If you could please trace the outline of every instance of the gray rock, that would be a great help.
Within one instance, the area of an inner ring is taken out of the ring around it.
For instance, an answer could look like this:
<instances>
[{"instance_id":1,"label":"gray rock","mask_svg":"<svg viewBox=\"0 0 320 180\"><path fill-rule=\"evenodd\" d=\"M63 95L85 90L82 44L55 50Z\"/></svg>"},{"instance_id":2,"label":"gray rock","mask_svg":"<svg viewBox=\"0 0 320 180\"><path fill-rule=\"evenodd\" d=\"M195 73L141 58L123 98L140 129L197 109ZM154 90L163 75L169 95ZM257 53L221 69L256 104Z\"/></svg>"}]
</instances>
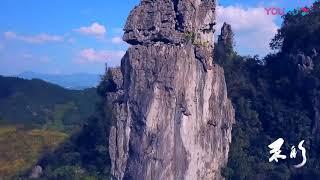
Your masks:
<instances>
[{"instance_id":1,"label":"gray rock","mask_svg":"<svg viewBox=\"0 0 320 180\"><path fill-rule=\"evenodd\" d=\"M41 166L37 165L32 169L32 171L29 177L31 179L36 179L40 178L43 172L43 170Z\"/></svg>"},{"instance_id":2,"label":"gray rock","mask_svg":"<svg viewBox=\"0 0 320 180\"><path fill-rule=\"evenodd\" d=\"M318 53L316 49L314 47L312 50L312 57L314 58L318 56Z\"/></svg>"},{"instance_id":3,"label":"gray rock","mask_svg":"<svg viewBox=\"0 0 320 180\"><path fill-rule=\"evenodd\" d=\"M231 25L230 25L226 23L224 23L221 29L221 33L218 37L218 44L224 46L228 46L228 45L232 46L233 45L233 41L234 35L232 30Z\"/></svg>"},{"instance_id":4,"label":"gray rock","mask_svg":"<svg viewBox=\"0 0 320 180\"><path fill-rule=\"evenodd\" d=\"M299 73L304 74L310 73L314 68L314 64L312 59L310 58L312 57L307 56L302 53L300 53L294 58L298 68Z\"/></svg>"},{"instance_id":5,"label":"gray rock","mask_svg":"<svg viewBox=\"0 0 320 180\"><path fill-rule=\"evenodd\" d=\"M221 179L221 169L227 163L232 126L234 122L234 110L229 99L228 99L223 69L217 65L213 64L212 54L213 48L213 38L215 19L215 0L142 0L140 4L130 13L125 28L124 40L132 45L122 59L121 67L117 69L110 69L107 73L109 80L116 85L117 89L107 93L107 102L113 113L113 120L109 138L109 149L112 166L111 173L116 179L131 179L135 180L164 179L184 179L188 180L201 179L208 180ZM198 44L186 39L185 33L193 33ZM206 42L205 47L201 42Z\"/></svg>"}]
</instances>

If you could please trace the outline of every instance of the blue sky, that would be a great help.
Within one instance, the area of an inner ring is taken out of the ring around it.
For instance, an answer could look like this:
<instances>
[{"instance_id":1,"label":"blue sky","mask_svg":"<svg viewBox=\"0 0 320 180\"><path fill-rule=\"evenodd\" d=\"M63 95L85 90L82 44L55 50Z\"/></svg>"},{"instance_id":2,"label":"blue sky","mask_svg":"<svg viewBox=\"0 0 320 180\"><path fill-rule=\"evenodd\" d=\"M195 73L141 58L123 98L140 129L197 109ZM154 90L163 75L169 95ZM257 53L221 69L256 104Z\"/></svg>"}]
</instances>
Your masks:
<instances>
[{"instance_id":1,"label":"blue sky","mask_svg":"<svg viewBox=\"0 0 320 180\"><path fill-rule=\"evenodd\" d=\"M111 66L118 65L122 56L127 48L127 45L121 41L122 32L122 28L129 13L132 8L139 3L139 0L121 0L117 1L95 0L88 1L64 0L41 1L37 0L30 0L26 1L16 0L0 0L0 74L9 75L18 74L25 71L31 71L43 73L54 73L67 74L80 72L95 73L103 74L105 61ZM278 7L290 9L312 3L312 0L267 0L263 1L257 0L220 0L218 10L218 27L219 29L223 21L229 22L234 28L236 35L236 47L240 54L258 54L262 56L269 52L266 42L273 36L276 30L280 25L282 19L278 16L267 16L264 11L264 7ZM260 42L255 41L260 38Z\"/></svg>"}]
</instances>

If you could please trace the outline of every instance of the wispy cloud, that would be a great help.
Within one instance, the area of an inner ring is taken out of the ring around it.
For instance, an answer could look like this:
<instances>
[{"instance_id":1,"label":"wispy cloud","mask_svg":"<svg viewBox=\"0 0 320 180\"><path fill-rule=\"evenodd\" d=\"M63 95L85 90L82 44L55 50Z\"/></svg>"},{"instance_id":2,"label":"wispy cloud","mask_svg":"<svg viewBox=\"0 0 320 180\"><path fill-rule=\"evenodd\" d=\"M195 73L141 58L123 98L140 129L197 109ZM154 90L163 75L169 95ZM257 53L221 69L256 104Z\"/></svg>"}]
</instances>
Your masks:
<instances>
[{"instance_id":1,"label":"wispy cloud","mask_svg":"<svg viewBox=\"0 0 320 180\"><path fill-rule=\"evenodd\" d=\"M50 63L52 61L51 58L46 55L38 55L27 52L23 53L18 57L18 59L23 60L33 61L35 63Z\"/></svg>"},{"instance_id":2,"label":"wispy cloud","mask_svg":"<svg viewBox=\"0 0 320 180\"><path fill-rule=\"evenodd\" d=\"M79 52L76 62L81 63L102 63L107 62L111 60L120 60L125 53L125 51L116 51L100 50L96 50L92 48L86 48L88 49L84 49Z\"/></svg>"},{"instance_id":3,"label":"wispy cloud","mask_svg":"<svg viewBox=\"0 0 320 180\"><path fill-rule=\"evenodd\" d=\"M116 36L111 39L112 43L117 44L119 44L124 43L124 42L120 36Z\"/></svg>"},{"instance_id":4,"label":"wispy cloud","mask_svg":"<svg viewBox=\"0 0 320 180\"><path fill-rule=\"evenodd\" d=\"M38 43L55 42L60 42L64 41L64 36L52 35L45 33L40 34L32 36L24 35L18 35L17 33L10 31L6 31L8 32L4 32L4 35L5 39L13 40L17 40L29 43Z\"/></svg>"},{"instance_id":5,"label":"wispy cloud","mask_svg":"<svg viewBox=\"0 0 320 180\"><path fill-rule=\"evenodd\" d=\"M32 59L34 56L32 54L28 53L24 53L20 56L24 59Z\"/></svg>"},{"instance_id":6,"label":"wispy cloud","mask_svg":"<svg viewBox=\"0 0 320 180\"><path fill-rule=\"evenodd\" d=\"M96 22L93 23L89 26L86 27L86 26L75 29L73 30L75 31L85 35L92 35L98 38L101 38L105 36L106 30L105 26L102 25Z\"/></svg>"},{"instance_id":7,"label":"wispy cloud","mask_svg":"<svg viewBox=\"0 0 320 180\"><path fill-rule=\"evenodd\" d=\"M269 43L276 33L278 28L276 21L277 16L271 16L266 14L263 7L249 8L245 8L238 6L226 6L228 7L219 6L217 9L217 21L218 19L217 28L219 32L224 21L232 25L235 35L236 47L240 52L240 54L248 54L252 55L254 54L265 55L270 52Z\"/></svg>"},{"instance_id":8,"label":"wispy cloud","mask_svg":"<svg viewBox=\"0 0 320 180\"><path fill-rule=\"evenodd\" d=\"M71 43L72 44L76 42L76 39L71 37L72 38L68 38L67 42Z\"/></svg>"}]
</instances>

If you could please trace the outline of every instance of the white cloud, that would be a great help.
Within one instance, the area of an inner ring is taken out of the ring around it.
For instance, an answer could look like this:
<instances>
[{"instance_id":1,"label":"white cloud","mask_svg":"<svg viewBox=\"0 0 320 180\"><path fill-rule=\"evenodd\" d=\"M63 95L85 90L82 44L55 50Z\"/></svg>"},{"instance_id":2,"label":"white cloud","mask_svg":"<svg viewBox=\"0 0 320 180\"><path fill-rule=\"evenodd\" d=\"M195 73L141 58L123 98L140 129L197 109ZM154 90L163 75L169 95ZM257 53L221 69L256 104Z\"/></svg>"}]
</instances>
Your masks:
<instances>
[{"instance_id":1,"label":"white cloud","mask_svg":"<svg viewBox=\"0 0 320 180\"><path fill-rule=\"evenodd\" d=\"M4 37L10 39L18 38L17 37L17 36L15 32L8 31L4 33Z\"/></svg>"},{"instance_id":2,"label":"white cloud","mask_svg":"<svg viewBox=\"0 0 320 180\"><path fill-rule=\"evenodd\" d=\"M120 36L115 36L117 37L114 37L111 39L112 43L116 44L120 44L124 42Z\"/></svg>"},{"instance_id":3,"label":"white cloud","mask_svg":"<svg viewBox=\"0 0 320 180\"><path fill-rule=\"evenodd\" d=\"M115 60L118 61L122 58L125 53L125 51L116 51L100 50L96 50L92 48L88 48L80 51L79 55L78 53L78 58L76 61L76 62L83 63L102 63L107 62L111 60Z\"/></svg>"},{"instance_id":4,"label":"white cloud","mask_svg":"<svg viewBox=\"0 0 320 180\"><path fill-rule=\"evenodd\" d=\"M25 60L32 61L38 63L50 63L52 61L50 57L49 59L49 57L45 55L46 56L33 54L32 53L24 52L26 53L21 53L23 54L19 55L19 59L21 60Z\"/></svg>"},{"instance_id":5,"label":"white cloud","mask_svg":"<svg viewBox=\"0 0 320 180\"><path fill-rule=\"evenodd\" d=\"M32 59L34 56L32 54L28 53L24 53L23 55L22 53L22 58L27 59Z\"/></svg>"},{"instance_id":6,"label":"white cloud","mask_svg":"<svg viewBox=\"0 0 320 180\"><path fill-rule=\"evenodd\" d=\"M220 34L220 30L224 21L231 25L235 35L236 48L240 54L251 55L257 54L260 55L266 55L270 50L269 44L271 39L273 38L277 31L278 27L276 23L276 16L267 15L263 7L249 8L245 8L233 6L226 6L228 7L219 6L217 9L217 34Z\"/></svg>"},{"instance_id":7,"label":"white cloud","mask_svg":"<svg viewBox=\"0 0 320 180\"><path fill-rule=\"evenodd\" d=\"M51 35L44 33L32 36L20 35L17 34L17 33L10 31L8 31L4 33L4 37L7 39L18 40L23 41L29 43L37 43L54 42L60 42L64 41L64 38L61 36L55 35Z\"/></svg>"},{"instance_id":8,"label":"white cloud","mask_svg":"<svg viewBox=\"0 0 320 180\"><path fill-rule=\"evenodd\" d=\"M77 29L75 29L73 30L82 34L88 35L92 35L100 38L104 36L106 32L106 28L102 25L96 22L95 22L90 25L91 26L85 27L81 27Z\"/></svg>"},{"instance_id":9,"label":"white cloud","mask_svg":"<svg viewBox=\"0 0 320 180\"><path fill-rule=\"evenodd\" d=\"M68 38L67 42L71 43L72 44L76 42L76 39L71 37L72 38Z\"/></svg>"}]
</instances>

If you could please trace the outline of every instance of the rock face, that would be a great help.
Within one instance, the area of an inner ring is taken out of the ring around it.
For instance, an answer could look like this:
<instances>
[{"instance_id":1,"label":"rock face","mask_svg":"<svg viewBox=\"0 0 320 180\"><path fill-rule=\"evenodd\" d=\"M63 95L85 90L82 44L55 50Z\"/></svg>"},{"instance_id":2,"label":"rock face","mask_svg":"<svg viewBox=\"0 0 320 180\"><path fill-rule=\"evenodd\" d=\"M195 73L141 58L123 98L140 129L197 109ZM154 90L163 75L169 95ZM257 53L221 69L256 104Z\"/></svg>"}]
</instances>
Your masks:
<instances>
[{"instance_id":1,"label":"rock face","mask_svg":"<svg viewBox=\"0 0 320 180\"><path fill-rule=\"evenodd\" d=\"M109 138L109 151L112 164L111 173L117 179L147 179L173 180L188 179L192 180L199 179L222 179L220 169L227 163L232 125L234 121L234 111L230 101L227 97L227 93L223 69L213 63L212 57L216 2L212 0L144 0L130 13L125 28L124 40L131 45L121 62L121 68L112 68L107 71L108 85L107 102L113 113L113 120Z\"/></svg>"}]
</instances>

